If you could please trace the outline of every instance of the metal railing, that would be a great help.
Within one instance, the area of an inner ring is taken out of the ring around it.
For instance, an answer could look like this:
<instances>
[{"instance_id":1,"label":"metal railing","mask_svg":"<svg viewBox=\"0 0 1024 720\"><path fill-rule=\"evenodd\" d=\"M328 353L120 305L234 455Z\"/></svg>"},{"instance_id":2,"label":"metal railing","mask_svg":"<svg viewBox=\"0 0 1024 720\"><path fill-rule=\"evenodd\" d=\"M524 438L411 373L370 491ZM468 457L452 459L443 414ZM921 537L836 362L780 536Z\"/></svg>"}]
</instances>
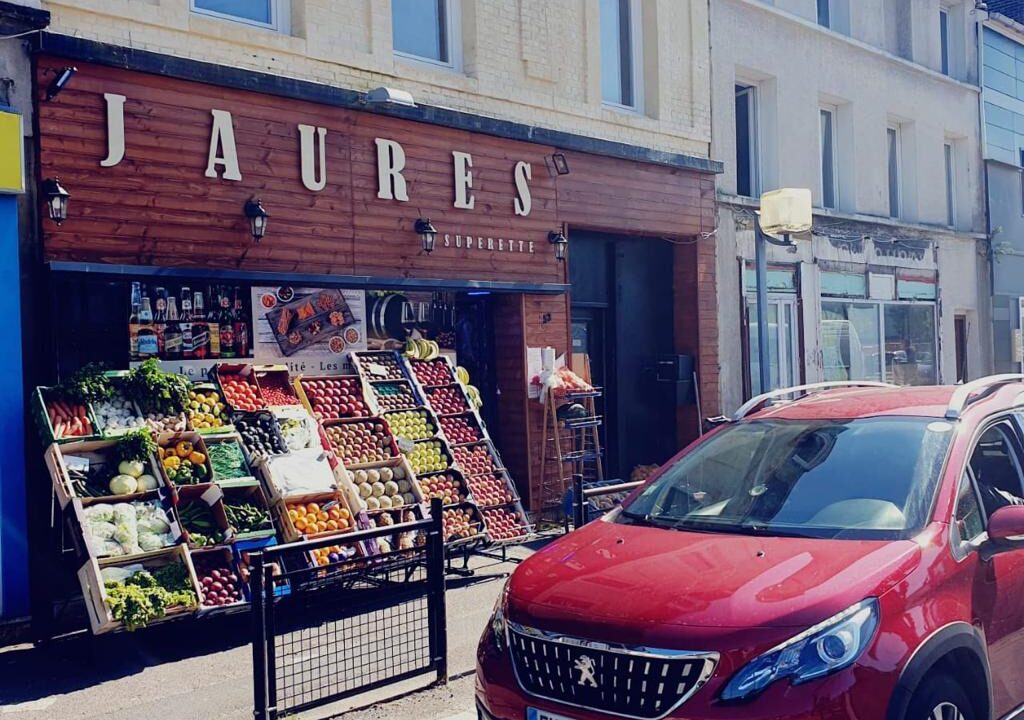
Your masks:
<instances>
[{"instance_id":1,"label":"metal railing","mask_svg":"<svg viewBox=\"0 0 1024 720\"><path fill-rule=\"evenodd\" d=\"M645 483L641 481L621 482L609 484L585 484L581 475L575 475L573 479L572 513L573 529L578 529L590 521L589 514L589 504L591 499L616 494L625 495Z\"/></svg>"},{"instance_id":2,"label":"metal railing","mask_svg":"<svg viewBox=\"0 0 1024 720\"><path fill-rule=\"evenodd\" d=\"M253 620L254 719L271 720L425 674L436 673L436 683L447 682L447 638L442 510L440 499L431 502L431 518L327 538L270 547L250 556L250 586ZM379 537L405 538L404 549L377 556L370 551ZM340 550L319 561L316 556L337 546Z\"/></svg>"},{"instance_id":3,"label":"metal railing","mask_svg":"<svg viewBox=\"0 0 1024 720\"><path fill-rule=\"evenodd\" d=\"M1024 383L1024 374L1001 374L983 377L956 387L945 412L945 419L955 420L959 419L964 411L973 403L988 396L999 388L1009 384L1018 383Z\"/></svg>"}]
</instances>

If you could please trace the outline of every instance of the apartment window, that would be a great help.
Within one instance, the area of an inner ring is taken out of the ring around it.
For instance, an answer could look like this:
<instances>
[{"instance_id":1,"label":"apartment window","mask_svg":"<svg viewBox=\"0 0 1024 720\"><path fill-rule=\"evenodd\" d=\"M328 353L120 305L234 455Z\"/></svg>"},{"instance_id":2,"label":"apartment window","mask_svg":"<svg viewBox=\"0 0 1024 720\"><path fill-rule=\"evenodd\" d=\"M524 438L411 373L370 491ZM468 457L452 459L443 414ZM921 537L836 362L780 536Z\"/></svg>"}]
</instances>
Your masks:
<instances>
[{"instance_id":1,"label":"apartment window","mask_svg":"<svg viewBox=\"0 0 1024 720\"><path fill-rule=\"evenodd\" d=\"M735 85L735 91L737 195L752 197L759 195L758 133L757 120L756 88L752 86Z\"/></svg>"},{"instance_id":2,"label":"apartment window","mask_svg":"<svg viewBox=\"0 0 1024 720\"><path fill-rule=\"evenodd\" d=\"M615 106L636 109L641 108L641 65L639 54L642 47L640 35L640 8L638 0L600 0L600 28L602 95L604 103Z\"/></svg>"},{"instance_id":3,"label":"apartment window","mask_svg":"<svg viewBox=\"0 0 1024 720\"><path fill-rule=\"evenodd\" d=\"M831 0L817 0L817 20L818 24L829 29L832 25L832 13Z\"/></svg>"},{"instance_id":4,"label":"apartment window","mask_svg":"<svg viewBox=\"0 0 1024 720\"><path fill-rule=\"evenodd\" d=\"M895 218L900 216L901 209L900 176L900 135L898 127L887 127L887 163L888 185L889 216Z\"/></svg>"},{"instance_id":5,"label":"apartment window","mask_svg":"<svg viewBox=\"0 0 1024 720\"><path fill-rule=\"evenodd\" d=\"M835 111L830 108L821 108L820 113L820 140L821 162L821 202L823 207L834 208L838 207L838 191L835 132Z\"/></svg>"},{"instance_id":6,"label":"apartment window","mask_svg":"<svg viewBox=\"0 0 1024 720\"><path fill-rule=\"evenodd\" d=\"M939 13L940 48L941 70L943 74L950 75L950 46L949 23L949 13L943 8Z\"/></svg>"},{"instance_id":7,"label":"apartment window","mask_svg":"<svg viewBox=\"0 0 1024 720\"><path fill-rule=\"evenodd\" d=\"M458 14L459 0L392 0L393 48L397 54L435 64L451 67L457 66L459 18Z\"/></svg>"},{"instance_id":8,"label":"apartment window","mask_svg":"<svg viewBox=\"0 0 1024 720\"><path fill-rule=\"evenodd\" d=\"M287 30L288 6L287 0L191 0L191 10L197 13L244 23L276 30Z\"/></svg>"},{"instance_id":9,"label":"apartment window","mask_svg":"<svg viewBox=\"0 0 1024 720\"><path fill-rule=\"evenodd\" d=\"M1024 214L1024 148L1019 150L1019 159L1020 165L1022 169L1021 178L1021 192L1022 210L1022 214Z\"/></svg>"},{"instance_id":10,"label":"apartment window","mask_svg":"<svg viewBox=\"0 0 1024 720\"><path fill-rule=\"evenodd\" d=\"M954 149L953 145L949 143L944 143L944 170L946 199L947 225L950 227L954 227L956 223L955 193L955 164Z\"/></svg>"}]
</instances>

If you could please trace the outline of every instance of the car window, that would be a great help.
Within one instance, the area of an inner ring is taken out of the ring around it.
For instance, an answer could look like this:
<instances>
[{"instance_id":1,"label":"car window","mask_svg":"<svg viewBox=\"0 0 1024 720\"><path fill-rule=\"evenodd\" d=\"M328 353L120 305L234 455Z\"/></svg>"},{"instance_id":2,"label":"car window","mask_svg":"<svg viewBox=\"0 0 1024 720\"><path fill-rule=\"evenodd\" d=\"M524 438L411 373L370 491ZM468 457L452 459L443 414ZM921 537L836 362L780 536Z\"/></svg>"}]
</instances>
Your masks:
<instances>
[{"instance_id":1,"label":"car window","mask_svg":"<svg viewBox=\"0 0 1024 720\"><path fill-rule=\"evenodd\" d=\"M982 509L972 483L969 472L965 472L962 477L959 488L955 518L956 527L960 541L969 541L980 535L984 530L985 522Z\"/></svg>"},{"instance_id":2,"label":"car window","mask_svg":"<svg viewBox=\"0 0 1024 720\"><path fill-rule=\"evenodd\" d=\"M846 538L893 537L921 528L929 517L936 484L950 441L952 425L926 418L885 417L850 420L755 420L727 426L668 467L647 488L624 507L623 522L639 522L694 530Z\"/></svg>"},{"instance_id":3,"label":"car window","mask_svg":"<svg viewBox=\"0 0 1024 720\"><path fill-rule=\"evenodd\" d=\"M1024 504L1024 493L1017 451L1012 429L1007 423L1002 422L988 428L982 435L972 453L969 465L975 478L985 514L989 516L998 508L1012 504Z\"/></svg>"}]
</instances>

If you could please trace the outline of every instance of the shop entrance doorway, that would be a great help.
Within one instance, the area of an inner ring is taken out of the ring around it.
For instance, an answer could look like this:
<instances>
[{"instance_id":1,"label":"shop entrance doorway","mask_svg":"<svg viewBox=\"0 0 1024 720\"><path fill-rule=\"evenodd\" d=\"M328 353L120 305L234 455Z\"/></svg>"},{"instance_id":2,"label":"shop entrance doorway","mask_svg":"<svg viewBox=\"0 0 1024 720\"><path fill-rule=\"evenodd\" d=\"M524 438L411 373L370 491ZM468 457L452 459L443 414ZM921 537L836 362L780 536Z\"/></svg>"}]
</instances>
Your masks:
<instances>
[{"instance_id":1,"label":"shop entrance doorway","mask_svg":"<svg viewBox=\"0 0 1024 720\"><path fill-rule=\"evenodd\" d=\"M669 243L656 239L575 232L572 236L570 274L571 284L573 352L589 354L594 383L605 388L604 407L599 409L605 416L606 477L627 478L635 466L665 462L676 450L676 416L672 393L665 391L656 380L657 359L673 353L673 249Z\"/></svg>"}]
</instances>

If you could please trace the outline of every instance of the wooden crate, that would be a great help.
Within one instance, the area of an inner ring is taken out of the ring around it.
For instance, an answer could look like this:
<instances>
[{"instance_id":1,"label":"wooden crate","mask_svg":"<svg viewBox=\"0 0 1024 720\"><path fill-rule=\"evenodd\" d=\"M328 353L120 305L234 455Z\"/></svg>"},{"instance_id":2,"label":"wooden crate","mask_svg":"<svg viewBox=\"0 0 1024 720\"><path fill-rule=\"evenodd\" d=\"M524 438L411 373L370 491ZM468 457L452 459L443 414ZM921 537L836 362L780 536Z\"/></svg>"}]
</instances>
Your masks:
<instances>
[{"instance_id":1,"label":"wooden crate","mask_svg":"<svg viewBox=\"0 0 1024 720\"><path fill-rule=\"evenodd\" d=\"M144 555L104 562L91 558L77 570L91 629L94 634L101 634L123 628L123 624L112 617L107 602L107 594L101 572L105 567L121 567L140 564L147 569L161 567L171 562L180 562L186 567L198 597L199 583L188 553L184 546L179 545L167 549L148 553ZM152 624L168 621L193 614L197 608L180 606L169 609L164 617L157 620Z\"/></svg>"},{"instance_id":2,"label":"wooden crate","mask_svg":"<svg viewBox=\"0 0 1024 720\"><path fill-rule=\"evenodd\" d=\"M209 459L204 437L195 431L184 431L186 432L168 433L160 434L157 438L157 444L166 451L173 452L176 445L182 441L191 443L193 450L205 455L206 476L197 484L204 484L212 481L213 474ZM169 479L161 462L160 469L165 483L173 490L187 485L179 485Z\"/></svg>"},{"instance_id":3,"label":"wooden crate","mask_svg":"<svg viewBox=\"0 0 1024 720\"><path fill-rule=\"evenodd\" d=\"M260 463L258 467L263 476L265 490L269 499L273 502L299 495L333 492L337 487L337 478L326 451L316 448L268 458ZM314 468L318 476L314 478L304 473L298 473L309 479L310 483L300 488L293 488L286 478L296 475L296 469L299 462L312 463L309 468Z\"/></svg>"},{"instance_id":4,"label":"wooden crate","mask_svg":"<svg viewBox=\"0 0 1024 720\"><path fill-rule=\"evenodd\" d=\"M218 484L224 492L224 502L226 506L229 499L237 498L241 500L252 504L266 511L273 522L273 515L271 511L271 504L267 499L259 481L255 480L239 480L226 481ZM236 527L232 535L233 542L276 537L276 531L272 524L272 527L261 530L241 532Z\"/></svg>"},{"instance_id":5,"label":"wooden crate","mask_svg":"<svg viewBox=\"0 0 1024 720\"><path fill-rule=\"evenodd\" d=\"M248 474L238 478L227 478L221 479L214 470L212 462L210 460L210 467L213 472L212 481L221 484L241 480L256 481L256 475L255 470L249 463L246 452L241 440L241 436L236 431L232 430L231 432L214 435L203 435L204 444L208 452L206 453L209 460L209 451L213 446L228 443L233 443L237 445L241 453L244 464Z\"/></svg>"},{"instance_id":6,"label":"wooden crate","mask_svg":"<svg viewBox=\"0 0 1024 720\"><path fill-rule=\"evenodd\" d=\"M276 524L281 536L285 542L295 542L304 538L318 538L354 532L355 526L352 511L344 495L337 491L325 493L314 493L296 496L276 501L271 508ZM348 527L337 530L330 530L323 532L311 533L304 529L297 528L290 518L288 511L290 507L298 504L307 505L314 502L322 508L325 504L336 503L348 513Z\"/></svg>"},{"instance_id":7,"label":"wooden crate","mask_svg":"<svg viewBox=\"0 0 1024 720\"><path fill-rule=\"evenodd\" d=\"M104 555L86 533L85 509L101 505L114 505L119 501L108 499L98 499L85 506L81 498L73 498L68 507L68 514L72 522L73 539L79 558L96 558L102 561L110 560L114 561L142 557L165 550L167 547L128 555ZM173 544L183 544L185 539L176 515L170 493L167 488L143 494L131 502L157 502L163 508L171 527L167 534L174 538Z\"/></svg>"},{"instance_id":8,"label":"wooden crate","mask_svg":"<svg viewBox=\"0 0 1024 720\"><path fill-rule=\"evenodd\" d=\"M229 546L219 546L198 550L191 550L190 554L195 574L200 599L197 614L201 616L227 614L246 609L249 603L234 554ZM202 582L203 566L205 562L213 562L235 574L239 580L238 584L243 598L238 601L224 605L205 605L203 600L204 594Z\"/></svg>"},{"instance_id":9,"label":"wooden crate","mask_svg":"<svg viewBox=\"0 0 1024 720\"><path fill-rule=\"evenodd\" d=\"M91 462L102 460L107 452L117 444L117 440L81 440L64 443L53 443L44 452L44 458L60 507L65 508L73 498L78 498L70 479L66 456L86 456ZM81 497L82 502L87 505L97 501L127 501L140 499L147 493L145 491L129 495L105 496L99 498ZM166 488L167 484L155 455L149 458L150 472L157 480L159 488Z\"/></svg>"},{"instance_id":10,"label":"wooden crate","mask_svg":"<svg viewBox=\"0 0 1024 720\"><path fill-rule=\"evenodd\" d=\"M174 498L174 502L185 539L190 549L199 550L228 544L233 536L232 529L226 515L223 504L224 493L219 485L212 483L184 486L178 488ZM181 517L181 506L194 502L203 503L208 507L216 528L223 534L223 540L207 546L197 545L193 540Z\"/></svg>"}]
</instances>

